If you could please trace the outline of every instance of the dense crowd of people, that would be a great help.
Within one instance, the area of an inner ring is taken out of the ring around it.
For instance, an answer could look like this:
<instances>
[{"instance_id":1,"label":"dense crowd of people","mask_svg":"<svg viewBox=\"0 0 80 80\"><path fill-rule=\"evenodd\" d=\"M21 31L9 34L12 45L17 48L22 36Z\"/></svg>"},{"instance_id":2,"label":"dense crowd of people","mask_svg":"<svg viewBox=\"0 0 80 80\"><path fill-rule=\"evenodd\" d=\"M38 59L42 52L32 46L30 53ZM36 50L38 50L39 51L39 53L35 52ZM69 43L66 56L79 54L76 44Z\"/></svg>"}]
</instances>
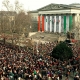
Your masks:
<instances>
[{"instance_id":1,"label":"dense crowd of people","mask_svg":"<svg viewBox=\"0 0 80 80\"><path fill-rule=\"evenodd\" d=\"M20 49L16 47L12 47L11 45L0 44L0 80L23 80L21 79L28 80L62 80L64 74L65 78L65 80L69 80L69 76L73 77L74 79L75 80L79 80L80 76L80 61L78 57L79 52L78 48L75 47L77 46L71 46L73 50L75 56L71 59L67 61L61 61L57 59L52 58L50 55L50 54L55 46L59 43L56 42L51 42L43 44L38 44L36 48L36 45L35 45L30 48L31 47L26 47L26 49L24 48L20 48Z\"/></svg>"}]
</instances>

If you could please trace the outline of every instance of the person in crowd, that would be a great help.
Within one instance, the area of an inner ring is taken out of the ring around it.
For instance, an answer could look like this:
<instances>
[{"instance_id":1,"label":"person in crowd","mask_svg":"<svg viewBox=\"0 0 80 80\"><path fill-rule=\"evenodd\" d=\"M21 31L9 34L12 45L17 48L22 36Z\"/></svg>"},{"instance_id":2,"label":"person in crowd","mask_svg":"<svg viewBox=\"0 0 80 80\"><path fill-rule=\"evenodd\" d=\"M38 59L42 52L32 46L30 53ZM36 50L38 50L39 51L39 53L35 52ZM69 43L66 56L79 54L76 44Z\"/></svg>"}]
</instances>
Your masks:
<instances>
[{"instance_id":1,"label":"person in crowd","mask_svg":"<svg viewBox=\"0 0 80 80\"><path fill-rule=\"evenodd\" d=\"M38 49L37 47L38 51L38 55L37 53L36 46L35 44L33 47L22 48L19 49L18 47L14 47L10 45L10 46L8 45L0 44L0 79L3 80L22 80L20 79L29 80L48 80L46 79L51 80L61 80L63 79L62 75L66 76L66 79L64 80L68 80L70 75L70 73L71 71L75 73L76 71L76 76L75 75L74 80L75 80L76 77L78 78L80 77L79 74L80 64L79 59L77 59L75 55L71 60L68 61L70 62L63 61L61 61L57 59L50 57L50 54L55 46L59 43L55 42L48 42L50 43L41 44L43 43L37 45ZM74 54L74 55L80 52L80 50L75 48L78 48L74 46L71 46L73 50ZM70 63L71 65L67 67L67 65ZM33 48L34 46L34 50Z\"/></svg>"}]
</instances>

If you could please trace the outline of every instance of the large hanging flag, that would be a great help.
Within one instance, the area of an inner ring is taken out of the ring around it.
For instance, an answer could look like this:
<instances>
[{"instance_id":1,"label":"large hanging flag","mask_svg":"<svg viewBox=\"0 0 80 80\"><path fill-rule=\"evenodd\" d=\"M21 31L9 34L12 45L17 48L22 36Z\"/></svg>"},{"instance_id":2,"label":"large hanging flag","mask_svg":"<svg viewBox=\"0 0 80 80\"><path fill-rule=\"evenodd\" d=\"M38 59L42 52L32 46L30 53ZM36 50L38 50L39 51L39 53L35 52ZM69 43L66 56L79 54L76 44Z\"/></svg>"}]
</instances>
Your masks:
<instances>
[{"instance_id":1,"label":"large hanging flag","mask_svg":"<svg viewBox=\"0 0 80 80\"><path fill-rule=\"evenodd\" d=\"M66 33L66 16L64 16L64 33Z\"/></svg>"},{"instance_id":2,"label":"large hanging flag","mask_svg":"<svg viewBox=\"0 0 80 80\"><path fill-rule=\"evenodd\" d=\"M70 15L69 18L69 30L73 29L72 28L72 15Z\"/></svg>"}]
</instances>

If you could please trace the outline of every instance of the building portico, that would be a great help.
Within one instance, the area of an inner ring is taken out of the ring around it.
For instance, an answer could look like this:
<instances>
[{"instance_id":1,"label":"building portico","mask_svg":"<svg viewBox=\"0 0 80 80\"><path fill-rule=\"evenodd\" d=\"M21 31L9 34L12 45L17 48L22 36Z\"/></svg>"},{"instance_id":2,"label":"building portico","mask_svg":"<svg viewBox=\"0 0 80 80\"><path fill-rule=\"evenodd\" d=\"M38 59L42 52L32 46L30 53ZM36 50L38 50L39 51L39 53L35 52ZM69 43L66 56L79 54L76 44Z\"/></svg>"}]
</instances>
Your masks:
<instances>
[{"instance_id":1,"label":"building portico","mask_svg":"<svg viewBox=\"0 0 80 80\"><path fill-rule=\"evenodd\" d=\"M43 7L37 10L38 20L38 31L45 32L52 32L57 33L55 32L62 33L66 33L71 30L74 25L75 27L76 22L79 20L80 14L79 16L80 12L80 7L74 6L76 5L71 5L57 4L50 4L48 5Z\"/></svg>"},{"instance_id":2,"label":"building portico","mask_svg":"<svg viewBox=\"0 0 80 80\"><path fill-rule=\"evenodd\" d=\"M46 14L42 15L38 15L38 19L39 17L38 22L38 31L40 31L45 32L43 31L48 32L55 32L53 33L58 32L59 33L64 32L68 32L71 28L72 23L73 15L69 14L71 15L67 14L64 15L60 14L62 15L57 14L59 15L55 14L57 15L49 14L44 15Z\"/></svg>"}]
</instances>

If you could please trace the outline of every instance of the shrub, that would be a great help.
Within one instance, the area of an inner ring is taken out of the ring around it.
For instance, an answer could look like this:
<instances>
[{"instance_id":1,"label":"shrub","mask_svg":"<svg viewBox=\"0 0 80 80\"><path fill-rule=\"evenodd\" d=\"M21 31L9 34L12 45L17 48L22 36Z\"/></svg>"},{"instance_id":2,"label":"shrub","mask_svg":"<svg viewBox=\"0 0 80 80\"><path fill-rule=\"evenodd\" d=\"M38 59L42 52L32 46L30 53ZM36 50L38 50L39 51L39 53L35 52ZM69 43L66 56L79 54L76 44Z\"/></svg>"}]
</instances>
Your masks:
<instances>
[{"instance_id":1,"label":"shrub","mask_svg":"<svg viewBox=\"0 0 80 80\"><path fill-rule=\"evenodd\" d=\"M73 57L73 52L71 48L72 47L70 47L64 42L59 43L53 50L52 53L52 57L58 59L63 60L67 60Z\"/></svg>"}]
</instances>

